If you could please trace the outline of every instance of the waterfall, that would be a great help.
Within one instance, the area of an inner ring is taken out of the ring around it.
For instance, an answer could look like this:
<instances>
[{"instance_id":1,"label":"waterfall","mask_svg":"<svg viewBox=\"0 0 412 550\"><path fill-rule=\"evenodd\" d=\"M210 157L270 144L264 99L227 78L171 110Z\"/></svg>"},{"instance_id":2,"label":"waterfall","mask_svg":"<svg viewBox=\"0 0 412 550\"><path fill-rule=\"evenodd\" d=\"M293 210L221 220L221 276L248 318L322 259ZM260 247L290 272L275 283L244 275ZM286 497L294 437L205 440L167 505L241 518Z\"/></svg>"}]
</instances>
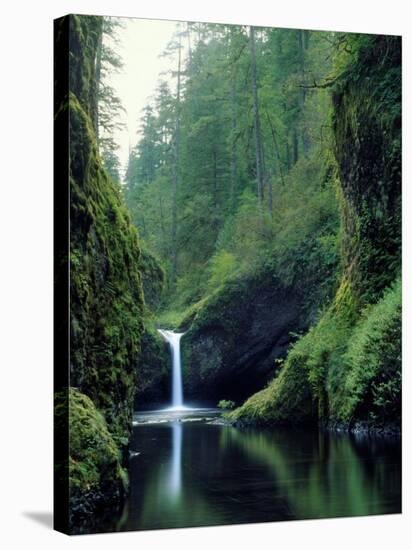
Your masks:
<instances>
[{"instance_id":1,"label":"waterfall","mask_svg":"<svg viewBox=\"0 0 412 550\"><path fill-rule=\"evenodd\" d=\"M183 409L183 395L182 378L181 367L180 344L180 340L184 333L177 333L167 330L158 329L158 330L169 344L171 349L172 357L172 409Z\"/></svg>"}]
</instances>

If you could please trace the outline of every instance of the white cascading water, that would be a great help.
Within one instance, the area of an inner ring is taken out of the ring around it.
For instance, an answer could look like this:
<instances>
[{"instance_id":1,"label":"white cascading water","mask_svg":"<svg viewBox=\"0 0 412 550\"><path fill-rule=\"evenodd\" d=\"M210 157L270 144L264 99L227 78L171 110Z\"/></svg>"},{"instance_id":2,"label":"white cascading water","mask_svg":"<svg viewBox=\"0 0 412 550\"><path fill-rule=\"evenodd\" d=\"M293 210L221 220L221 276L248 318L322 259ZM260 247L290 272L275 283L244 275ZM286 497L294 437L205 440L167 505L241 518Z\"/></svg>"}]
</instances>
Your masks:
<instances>
[{"instance_id":1,"label":"white cascading water","mask_svg":"<svg viewBox=\"0 0 412 550\"><path fill-rule=\"evenodd\" d=\"M180 344L180 340L184 333L177 333L167 330L158 329L158 330L169 344L171 348L172 358L172 404L171 408L177 410L186 408L183 405L183 395L182 378L181 367Z\"/></svg>"}]
</instances>

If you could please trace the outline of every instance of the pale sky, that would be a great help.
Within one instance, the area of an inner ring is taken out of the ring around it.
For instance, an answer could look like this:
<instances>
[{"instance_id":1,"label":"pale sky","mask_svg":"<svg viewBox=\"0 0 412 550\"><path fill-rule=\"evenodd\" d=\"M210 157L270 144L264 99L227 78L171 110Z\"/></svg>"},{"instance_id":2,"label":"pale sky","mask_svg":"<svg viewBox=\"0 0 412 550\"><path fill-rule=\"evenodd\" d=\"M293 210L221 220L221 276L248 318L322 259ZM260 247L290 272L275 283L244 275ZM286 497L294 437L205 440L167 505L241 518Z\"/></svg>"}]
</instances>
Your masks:
<instances>
[{"instance_id":1,"label":"pale sky","mask_svg":"<svg viewBox=\"0 0 412 550\"><path fill-rule=\"evenodd\" d=\"M121 100L126 112L123 118L126 127L124 131L118 131L115 135L115 140L120 145L119 158L123 169L121 174L122 178L128 163L129 147L133 147L138 139L137 132L141 123L142 110L154 96L159 80L160 73L164 71L176 70L175 64L172 59L160 56L171 39L177 27L177 23L173 21L152 20L131 18L123 18L124 27L118 30L120 45L116 49L122 58L124 66L121 72L111 75L110 83ZM166 75L161 78L168 80L173 87L174 81L170 75Z\"/></svg>"}]
</instances>

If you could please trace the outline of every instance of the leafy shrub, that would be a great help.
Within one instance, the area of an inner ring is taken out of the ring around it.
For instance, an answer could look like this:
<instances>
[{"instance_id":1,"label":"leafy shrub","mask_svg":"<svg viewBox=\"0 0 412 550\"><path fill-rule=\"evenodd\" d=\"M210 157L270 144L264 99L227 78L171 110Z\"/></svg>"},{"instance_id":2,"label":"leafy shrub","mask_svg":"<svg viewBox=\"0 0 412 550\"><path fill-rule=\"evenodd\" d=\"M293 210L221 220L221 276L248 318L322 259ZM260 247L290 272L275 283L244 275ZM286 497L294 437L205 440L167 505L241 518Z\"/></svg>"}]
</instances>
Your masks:
<instances>
[{"instance_id":1,"label":"leafy shrub","mask_svg":"<svg viewBox=\"0 0 412 550\"><path fill-rule=\"evenodd\" d=\"M339 387L339 382L335 386L329 382L330 372L336 373L339 377L341 373L341 357L345 350L348 337L351 329L347 322L335 313L331 307L322 317L316 326L309 330L307 334L296 343L296 350L306 357L305 367L313 398L314 404L317 408L318 418L326 418L330 413L331 405L331 397Z\"/></svg>"},{"instance_id":2,"label":"leafy shrub","mask_svg":"<svg viewBox=\"0 0 412 550\"><path fill-rule=\"evenodd\" d=\"M218 408L227 410L231 410L235 408L235 402L231 400L227 400L224 399L220 400L217 406Z\"/></svg>"},{"instance_id":3,"label":"leafy shrub","mask_svg":"<svg viewBox=\"0 0 412 550\"><path fill-rule=\"evenodd\" d=\"M160 262L152 253L145 249L141 249L141 254L139 260L139 267L141 275L145 303L150 309L155 310L158 308L163 290L165 285L165 272Z\"/></svg>"},{"instance_id":4,"label":"leafy shrub","mask_svg":"<svg viewBox=\"0 0 412 550\"><path fill-rule=\"evenodd\" d=\"M224 250L223 250L213 256L210 262L210 278L209 283L212 288L217 288L224 284L224 283L233 272L236 264L236 260L233 254Z\"/></svg>"},{"instance_id":5,"label":"leafy shrub","mask_svg":"<svg viewBox=\"0 0 412 550\"><path fill-rule=\"evenodd\" d=\"M342 399L342 418L347 421L359 418L377 420L399 420L401 412L401 283L398 279L393 287L389 289L378 303L368 308L357 325L349 342L347 350L343 359L347 373Z\"/></svg>"}]
</instances>

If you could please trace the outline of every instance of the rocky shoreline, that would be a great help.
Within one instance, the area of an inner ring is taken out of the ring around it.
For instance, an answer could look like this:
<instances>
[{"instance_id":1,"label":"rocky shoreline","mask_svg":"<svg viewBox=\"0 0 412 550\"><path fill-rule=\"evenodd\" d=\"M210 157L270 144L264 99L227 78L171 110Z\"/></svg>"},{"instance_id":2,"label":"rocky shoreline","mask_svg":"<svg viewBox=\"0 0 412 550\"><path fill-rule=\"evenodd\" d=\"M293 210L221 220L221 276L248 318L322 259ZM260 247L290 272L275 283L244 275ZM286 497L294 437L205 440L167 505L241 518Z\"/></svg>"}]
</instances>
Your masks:
<instances>
[{"instance_id":1,"label":"rocky shoreline","mask_svg":"<svg viewBox=\"0 0 412 550\"><path fill-rule=\"evenodd\" d=\"M357 421L349 423L345 423L337 420L330 419L327 421L322 421L317 424L308 425L314 429L318 428L324 431L346 434L352 434L357 436L386 437L400 438L402 434L402 430L401 425L394 423L378 423L371 421ZM261 419L243 418L237 421L227 417L221 417L212 423L236 427L240 429L253 427L272 428L289 429L298 430L307 428L308 424L302 425L282 423L278 423L274 424L269 422L265 422Z\"/></svg>"},{"instance_id":2,"label":"rocky shoreline","mask_svg":"<svg viewBox=\"0 0 412 550\"><path fill-rule=\"evenodd\" d=\"M320 428L327 431L334 432L348 433L356 435L392 437L400 438L402 432L401 425L394 423L378 423L371 421L357 421L350 423L345 423L334 420L330 420L319 424Z\"/></svg>"}]
</instances>

